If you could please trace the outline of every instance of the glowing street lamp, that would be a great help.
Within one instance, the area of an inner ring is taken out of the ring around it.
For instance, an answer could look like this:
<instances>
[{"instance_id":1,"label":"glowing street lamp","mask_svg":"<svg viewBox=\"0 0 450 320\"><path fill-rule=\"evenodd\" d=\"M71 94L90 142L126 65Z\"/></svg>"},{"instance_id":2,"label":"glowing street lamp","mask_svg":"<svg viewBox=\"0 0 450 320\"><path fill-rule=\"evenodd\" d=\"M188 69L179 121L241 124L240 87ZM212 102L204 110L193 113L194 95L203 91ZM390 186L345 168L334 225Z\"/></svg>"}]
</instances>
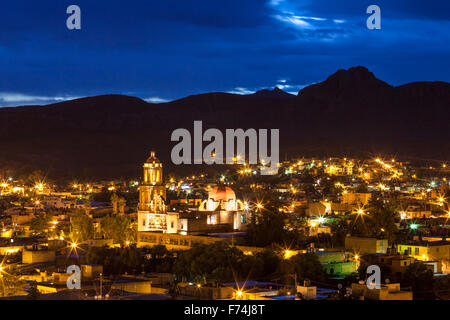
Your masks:
<instances>
[{"instance_id":1,"label":"glowing street lamp","mask_svg":"<svg viewBox=\"0 0 450 320\"><path fill-rule=\"evenodd\" d=\"M75 249L76 248L78 247L77 243L75 242L70 245L70 246Z\"/></svg>"},{"instance_id":2,"label":"glowing street lamp","mask_svg":"<svg viewBox=\"0 0 450 320\"><path fill-rule=\"evenodd\" d=\"M290 259L291 256L292 258L293 252L290 250L286 249L284 252L284 259L286 260Z\"/></svg>"},{"instance_id":3,"label":"glowing street lamp","mask_svg":"<svg viewBox=\"0 0 450 320\"><path fill-rule=\"evenodd\" d=\"M364 207L360 207L356 209L355 213L358 215L364 215L365 213Z\"/></svg>"},{"instance_id":4,"label":"glowing street lamp","mask_svg":"<svg viewBox=\"0 0 450 320\"><path fill-rule=\"evenodd\" d=\"M320 224L322 224L327 220L323 217L320 217L317 219Z\"/></svg>"},{"instance_id":5,"label":"glowing street lamp","mask_svg":"<svg viewBox=\"0 0 450 320\"><path fill-rule=\"evenodd\" d=\"M410 229L413 230L417 230L419 226L419 225L415 223L411 223L409 226Z\"/></svg>"}]
</instances>

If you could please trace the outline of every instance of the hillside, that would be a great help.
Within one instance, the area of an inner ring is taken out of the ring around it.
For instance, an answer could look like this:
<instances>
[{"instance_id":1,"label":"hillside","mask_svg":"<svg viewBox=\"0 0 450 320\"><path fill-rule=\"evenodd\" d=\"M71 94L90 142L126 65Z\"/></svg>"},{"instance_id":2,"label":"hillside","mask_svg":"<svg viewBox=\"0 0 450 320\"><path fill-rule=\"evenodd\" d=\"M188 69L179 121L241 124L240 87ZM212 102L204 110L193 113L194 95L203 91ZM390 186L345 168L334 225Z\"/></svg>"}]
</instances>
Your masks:
<instances>
[{"instance_id":1,"label":"hillside","mask_svg":"<svg viewBox=\"0 0 450 320\"><path fill-rule=\"evenodd\" d=\"M364 67L357 67L347 70L339 70L324 81L302 89L296 97L278 89L261 91L251 95L240 95L221 93L210 93L192 96L168 103L152 104L137 98L119 95L109 95L84 98L45 106L31 106L0 109L0 167L12 169L21 174L38 168L52 176L67 177L103 178L140 175L140 164L145 160L149 150L154 148L162 160L170 167L170 152L174 143L170 142L170 133L177 128L187 128L192 132L193 120L202 120L205 128L280 128L281 159L285 156L351 155L368 156L383 154L439 159L448 159L450 155L450 135L448 126L450 98L450 84L442 82L418 82L394 87L378 79Z\"/></svg>"}]
</instances>

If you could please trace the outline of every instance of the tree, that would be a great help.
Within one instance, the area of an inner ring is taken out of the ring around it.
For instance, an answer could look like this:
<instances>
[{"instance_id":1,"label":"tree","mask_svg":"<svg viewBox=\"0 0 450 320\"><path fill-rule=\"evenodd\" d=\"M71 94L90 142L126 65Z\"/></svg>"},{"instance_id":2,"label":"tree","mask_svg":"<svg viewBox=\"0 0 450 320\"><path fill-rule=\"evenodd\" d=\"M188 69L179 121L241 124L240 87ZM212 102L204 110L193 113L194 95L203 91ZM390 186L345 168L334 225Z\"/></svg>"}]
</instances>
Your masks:
<instances>
[{"instance_id":1,"label":"tree","mask_svg":"<svg viewBox=\"0 0 450 320\"><path fill-rule=\"evenodd\" d=\"M395 240L398 229L396 225L396 220L399 216L397 208L393 205L383 203L383 201L374 197L369 201L369 206L368 223L371 237L380 238L387 238L391 244Z\"/></svg>"},{"instance_id":2,"label":"tree","mask_svg":"<svg viewBox=\"0 0 450 320\"><path fill-rule=\"evenodd\" d=\"M109 239L113 239L117 243L123 244L127 241L132 242L134 238L135 231L131 223L131 219L126 216L119 216L113 215L115 216L107 216L101 220L101 231L104 238Z\"/></svg>"},{"instance_id":3,"label":"tree","mask_svg":"<svg viewBox=\"0 0 450 320\"><path fill-rule=\"evenodd\" d=\"M213 244L207 245L202 244L195 246L191 249L182 253L175 263L174 270L177 276L186 278L199 283L211 282L215 284L219 284L227 282L238 281L246 279L250 274L254 260L251 256L244 255L242 251L234 247L230 247L225 243L220 241Z\"/></svg>"},{"instance_id":4,"label":"tree","mask_svg":"<svg viewBox=\"0 0 450 320\"><path fill-rule=\"evenodd\" d=\"M435 294L437 297L443 300L448 300L450 296L450 276L446 275L448 276L443 276L436 279L434 288Z\"/></svg>"},{"instance_id":5,"label":"tree","mask_svg":"<svg viewBox=\"0 0 450 320\"><path fill-rule=\"evenodd\" d=\"M345 218L340 218L337 223L332 224L333 242L343 246L346 234L350 234L354 236L381 238L388 239L390 243L394 242L396 238L398 230L396 224L396 220L398 217L398 212L395 206L391 204L387 204L377 198L373 197L362 215L357 213L351 215L349 219Z\"/></svg>"},{"instance_id":6,"label":"tree","mask_svg":"<svg viewBox=\"0 0 450 320\"><path fill-rule=\"evenodd\" d=\"M129 247L123 248L120 251L120 261L125 267L130 268L134 270L141 266L143 261L140 253L137 248L130 246Z\"/></svg>"},{"instance_id":7,"label":"tree","mask_svg":"<svg viewBox=\"0 0 450 320\"><path fill-rule=\"evenodd\" d=\"M83 210L76 210L70 218L71 226L70 238L76 242L83 242L94 237L94 228L93 219L88 216Z\"/></svg>"},{"instance_id":8,"label":"tree","mask_svg":"<svg viewBox=\"0 0 450 320\"><path fill-rule=\"evenodd\" d=\"M294 270L297 275L298 280L304 280L308 279L314 281L321 281L325 280L326 276L324 271L322 267L316 254L310 253L304 254L298 254L292 257L290 260L294 267Z\"/></svg>"},{"instance_id":9,"label":"tree","mask_svg":"<svg viewBox=\"0 0 450 320\"><path fill-rule=\"evenodd\" d=\"M270 199L263 207L256 209L247 228L247 232L245 236L245 240L248 245L264 247L274 244L289 245L296 243L303 235L298 228L303 225L303 219L294 220L290 229L287 223L290 217L289 215L278 210L288 205L284 202L274 199Z\"/></svg>"},{"instance_id":10,"label":"tree","mask_svg":"<svg viewBox=\"0 0 450 320\"><path fill-rule=\"evenodd\" d=\"M263 251L255 254L254 269L252 273L252 276L258 279L265 278L269 278L277 271L281 258L273 251L269 249L266 249Z\"/></svg>"},{"instance_id":11,"label":"tree","mask_svg":"<svg viewBox=\"0 0 450 320\"><path fill-rule=\"evenodd\" d=\"M166 247L167 246L161 245L155 245L157 246L153 246L150 251L152 256L158 259L158 258L162 258L168 255L169 253L169 252Z\"/></svg>"},{"instance_id":12,"label":"tree","mask_svg":"<svg viewBox=\"0 0 450 320\"><path fill-rule=\"evenodd\" d=\"M411 286L413 291L414 298L434 299L434 291L433 284L434 282L433 271L426 267L428 266L422 262L415 262L407 267L403 276L401 283L404 286Z\"/></svg>"},{"instance_id":13,"label":"tree","mask_svg":"<svg viewBox=\"0 0 450 320\"><path fill-rule=\"evenodd\" d=\"M349 232L349 221L344 217L339 217L337 220L332 222L331 227L331 231L332 235L331 244L339 247L340 246L344 246L345 242L345 238L346 236Z\"/></svg>"},{"instance_id":14,"label":"tree","mask_svg":"<svg viewBox=\"0 0 450 320\"><path fill-rule=\"evenodd\" d=\"M49 228L49 226L52 216L46 213L36 213L34 218L31 220L30 225L30 229L33 235L45 235Z\"/></svg>"}]
</instances>

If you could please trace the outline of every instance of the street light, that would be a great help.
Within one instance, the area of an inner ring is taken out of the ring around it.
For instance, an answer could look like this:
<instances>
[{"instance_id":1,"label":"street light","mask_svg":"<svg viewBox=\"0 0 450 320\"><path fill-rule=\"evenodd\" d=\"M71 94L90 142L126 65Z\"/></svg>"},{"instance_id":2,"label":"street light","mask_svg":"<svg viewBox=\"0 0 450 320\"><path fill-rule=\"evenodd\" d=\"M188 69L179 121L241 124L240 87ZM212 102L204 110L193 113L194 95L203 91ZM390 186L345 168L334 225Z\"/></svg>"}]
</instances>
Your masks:
<instances>
[{"instance_id":1,"label":"street light","mask_svg":"<svg viewBox=\"0 0 450 320\"><path fill-rule=\"evenodd\" d=\"M411 223L409 226L411 230L415 230L418 229L419 225L415 223Z\"/></svg>"}]
</instances>

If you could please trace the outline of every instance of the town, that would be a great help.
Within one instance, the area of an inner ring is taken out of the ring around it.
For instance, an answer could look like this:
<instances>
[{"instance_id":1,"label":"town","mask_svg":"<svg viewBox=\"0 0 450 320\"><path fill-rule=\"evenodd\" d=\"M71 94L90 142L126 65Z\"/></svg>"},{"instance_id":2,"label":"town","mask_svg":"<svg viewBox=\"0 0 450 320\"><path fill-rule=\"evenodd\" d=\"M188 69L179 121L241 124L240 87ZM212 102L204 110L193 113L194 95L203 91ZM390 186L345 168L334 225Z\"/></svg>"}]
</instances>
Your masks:
<instances>
[{"instance_id":1,"label":"town","mask_svg":"<svg viewBox=\"0 0 450 320\"><path fill-rule=\"evenodd\" d=\"M155 300L184 299L229 300L382 300L450 299L450 241L447 241L450 213L448 201L450 172L445 161L416 159L397 159L382 155L371 158L297 158L279 162L277 175L261 175L267 164L249 164L234 158L234 165L221 165L219 170L198 165L195 173L182 176L169 172L153 150L137 167L142 166L142 176L110 181L78 181L54 182L39 171L23 176L15 176L14 172L0 169L0 280L0 297L4 299ZM369 266L379 266L381 282L376 288L369 288L366 283ZM72 266L79 266L81 271L79 289L68 288L72 273L66 271Z\"/></svg>"}]
</instances>

